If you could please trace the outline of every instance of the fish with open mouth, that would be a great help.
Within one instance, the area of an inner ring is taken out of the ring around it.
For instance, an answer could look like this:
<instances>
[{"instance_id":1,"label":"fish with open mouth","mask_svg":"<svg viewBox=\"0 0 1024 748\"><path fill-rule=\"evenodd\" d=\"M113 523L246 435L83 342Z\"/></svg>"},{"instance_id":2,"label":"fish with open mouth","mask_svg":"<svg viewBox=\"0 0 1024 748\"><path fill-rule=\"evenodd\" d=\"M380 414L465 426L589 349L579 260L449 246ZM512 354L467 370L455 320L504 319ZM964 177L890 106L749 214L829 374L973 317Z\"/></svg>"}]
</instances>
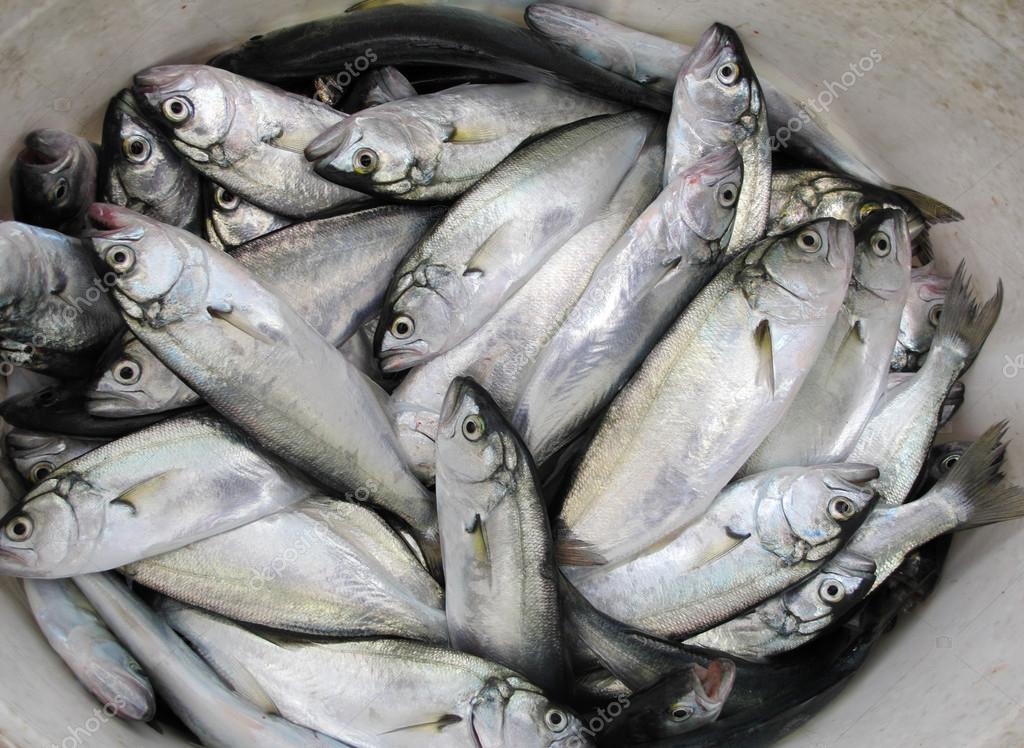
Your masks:
<instances>
[{"instance_id":1,"label":"fish with open mouth","mask_svg":"<svg viewBox=\"0 0 1024 748\"><path fill-rule=\"evenodd\" d=\"M917 371L921 366L937 331L951 281L950 277L939 274L931 265L912 269L911 289L900 322L898 338L892 354L891 370L896 371Z\"/></svg>"},{"instance_id":2,"label":"fish with open mouth","mask_svg":"<svg viewBox=\"0 0 1024 748\"><path fill-rule=\"evenodd\" d=\"M24 147L17 156L11 173L12 205L15 220L76 236L86 227L86 211L96 198L98 165L97 147L86 139L55 129L40 129L29 133L24 139Z\"/></svg>"}]
</instances>

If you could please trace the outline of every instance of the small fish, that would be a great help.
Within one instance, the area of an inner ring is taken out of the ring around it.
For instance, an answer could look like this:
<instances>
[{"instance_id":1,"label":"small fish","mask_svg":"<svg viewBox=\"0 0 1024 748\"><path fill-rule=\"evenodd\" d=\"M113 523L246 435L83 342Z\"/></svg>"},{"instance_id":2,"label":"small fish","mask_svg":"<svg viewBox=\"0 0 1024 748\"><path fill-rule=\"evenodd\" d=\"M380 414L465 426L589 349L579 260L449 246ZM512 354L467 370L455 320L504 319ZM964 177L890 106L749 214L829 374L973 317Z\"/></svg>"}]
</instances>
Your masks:
<instances>
[{"instance_id":1,"label":"small fish","mask_svg":"<svg viewBox=\"0 0 1024 748\"><path fill-rule=\"evenodd\" d=\"M85 139L56 129L39 129L25 136L24 147L18 155L11 173L13 212L15 220L74 236L78 235L86 226L85 213L96 197L98 164L97 147Z\"/></svg>"},{"instance_id":2,"label":"small fish","mask_svg":"<svg viewBox=\"0 0 1024 748\"><path fill-rule=\"evenodd\" d=\"M165 417L159 413L133 415L115 418L105 418L91 413L91 401L86 390L80 386L52 386L11 397L0 403L0 415L9 425L26 430L61 434L72 437L97 438L111 439L127 435L158 422Z\"/></svg>"},{"instance_id":3,"label":"small fish","mask_svg":"<svg viewBox=\"0 0 1024 748\"><path fill-rule=\"evenodd\" d=\"M107 439L86 438L30 431L14 427L7 434L7 452L18 471L30 485L37 484L46 478L58 467L106 443Z\"/></svg>"},{"instance_id":4,"label":"small fish","mask_svg":"<svg viewBox=\"0 0 1024 748\"><path fill-rule=\"evenodd\" d=\"M220 186L210 182L208 186L206 229L206 238L213 245L222 250L229 251L252 240L273 232L291 224L291 220L265 210L244 200Z\"/></svg>"},{"instance_id":5,"label":"small fish","mask_svg":"<svg viewBox=\"0 0 1024 748\"><path fill-rule=\"evenodd\" d=\"M913 269L910 293L900 321L899 335L892 355L891 370L896 371L917 371L930 348L938 327L951 281L949 277L938 274L930 265Z\"/></svg>"}]
</instances>

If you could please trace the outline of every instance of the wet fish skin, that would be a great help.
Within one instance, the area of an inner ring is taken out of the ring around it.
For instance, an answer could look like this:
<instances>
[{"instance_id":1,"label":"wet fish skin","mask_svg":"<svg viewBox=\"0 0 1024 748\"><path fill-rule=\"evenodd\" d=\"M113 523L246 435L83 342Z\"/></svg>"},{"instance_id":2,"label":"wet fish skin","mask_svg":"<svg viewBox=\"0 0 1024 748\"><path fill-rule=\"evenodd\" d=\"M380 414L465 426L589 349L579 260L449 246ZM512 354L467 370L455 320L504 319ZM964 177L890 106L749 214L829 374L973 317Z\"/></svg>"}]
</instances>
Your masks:
<instances>
[{"instance_id":1,"label":"wet fish skin","mask_svg":"<svg viewBox=\"0 0 1024 748\"><path fill-rule=\"evenodd\" d=\"M445 608L452 645L458 650L486 658L517 671L549 693L563 693L566 687L560 608L552 539L545 501L539 492L536 471L529 452L487 392L470 378L460 377L451 382L441 413L437 435L437 501L445 574Z\"/></svg>"},{"instance_id":2,"label":"wet fish skin","mask_svg":"<svg viewBox=\"0 0 1024 748\"><path fill-rule=\"evenodd\" d=\"M482 326L537 270L571 236L600 215L657 125L653 117L635 111L578 123L547 135L511 155L462 197L400 265L389 288L377 333L376 348L384 373L394 373L445 353ZM566 193L563 186L570 180L586 187Z\"/></svg>"},{"instance_id":3,"label":"wet fish skin","mask_svg":"<svg viewBox=\"0 0 1024 748\"><path fill-rule=\"evenodd\" d=\"M97 438L114 438L127 435L158 422L165 417L161 413L113 418L94 417L87 409L89 402L86 390L80 386L50 386L9 398L0 404L0 416L11 426L30 430L50 432L74 437Z\"/></svg>"},{"instance_id":4,"label":"wet fish skin","mask_svg":"<svg viewBox=\"0 0 1024 748\"><path fill-rule=\"evenodd\" d=\"M17 470L29 484L36 484L43 480L58 467L106 443L109 439L83 438L50 433L35 432L14 427L6 435L6 451Z\"/></svg>"},{"instance_id":5,"label":"wet fish skin","mask_svg":"<svg viewBox=\"0 0 1024 748\"><path fill-rule=\"evenodd\" d=\"M625 562L672 536L702 513L781 417L825 341L846 292L852 266L853 238L849 225L829 219L808 226L782 239L766 239L721 271L696 298L649 355L635 376L610 405L574 478L557 525L559 562L573 566Z\"/></svg>"},{"instance_id":6,"label":"wet fish skin","mask_svg":"<svg viewBox=\"0 0 1024 748\"><path fill-rule=\"evenodd\" d=\"M951 386L941 407L938 423L939 428L945 426L959 410L964 403L966 388L962 381L957 381ZM918 372L903 372L891 371L887 380L885 393L883 393L882 398L886 397L886 394L914 378Z\"/></svg>"},{"instance_id":7,"label":"wet fish skin","mask_svg":"<svg viewBox=\"0 0 1024 748\"><path fill-rule=\"evenodd\" d=\"M50 644L76 677L112 715L128 720L149 721L155 716L156 708L153 686L137 661L122 645L71 580L51 580L25 579L24 586L30 609L40 629Z\"/></svg>"},{"instance_id":8,"label":"wet fish skin","mask_svg":"<svg viewBox=\"0 0 1024 748\"><path fill-rule=\"evenodd\" d=\"M95 145L83 138L55 129L38 129L28 134L11 170L12 205L14 220L76 236L85 228L85 212L96 197L98 161Z\"/></svg>"},{"instance_id":9,"label":"wet fish skin","mask_svg":"<svg viewBox=\"0 0 1024 748\"><path fill-rule=\"evenodd\" d=\"M225 251L229 251L239 246L291 224L291 220L261 208L244 200L218 185L210 183L207 187L206 239L214 246Z\"/></svg>"},{"instance_id":10,"label":"wet fish skin","mask_svg":"<svg viewBox=\"0 0 1024 748\"><path fill-rule=\"evenodd\" d=\"M24 502L0 520L0 572L30 578L55 578L108 570L143 558L164 553L236 527L288 507L317 492L314 488L284 465L254 450L240 433L212 414L200 413L177 416L97 448L56 469L25 496Z\"/></svg>"},{"instance_id":11,"label":"wet fish skin","mask_svg":"<svg viewBox=\"0 0 1024 748\"><path fill-rule=\"evenodd\" d=\"M346 112L353 113L385 103L416 96L417 92L413 85L403 73L392 65L370 70L359 78L345 98L343 108Z\"/></svg>"},{"instance_id":12,"label":"wet fish skin","mask_svg":"<svg viewBox=\"0 0 1024 748\"><path fill-rule=\"evenodd\" d=\"M128 208L195 233L200 233L202 221L202 189L200 175L142 113L130 89L124 89L111 99L104 118L98 196L99 200Z\"/></svg>"},{"instance_id":13,"label":"wet fish skin","mask_svg":"<svg viewBox=\"0 0 1024 748\"><path fill-rule=\"evenodd\" d=\"M446 645L448 640L442 590L414 556L405 542L374 512L358 503L315 497L299 503L295 507L169 553L139 561L121 569L129 578L174 599L247 623L318 636L344 637L391 636Z\"/></svg>"},{"instance_id":14,"label":"wet fish skin","mask_svg":"<svg viewBox=\"0 0 1024 748\"><path fill-rule=\"evenodd\" d=\"M467 84L436 93L385 103L352 115L319 136L306 149L306 157L315 163L316 172L325 178L359 191L394 199L420 201L452 200L485 176L523 142L570 123L592 117L622 112L625 106L535 83Z\"/></svg>"},{"instance_id":15,"label":"wet fish skin","mask_svg":"<svg viewBox=\"0 0 1024 748\"><path fill-rule=\"evenodd\" d=\"M243 265L194 236L118 207L96 204L89 213L94 224L93 249L118 275L113 294L134 334L211 405L270 452L294 464L329 489L340 492L367 490L370 502L393 513L409 525L435 569L439 556L434 499L409 470L385 411L386 393L355 368L273 290L258 281Z\"/></svg>"},{"instance_id":16,"label":"wet fish skin","mask_svg":"<svg viewBox=\"0 0 1024 748\"><path fill-rule=\"evenodd\" d=\"M10 364L58 377L76 378L86 374L109 341L123 327L115 306L110 300L106 285L97 276L88 253L78 240L50 230L12 221L0 222L0 309L0 355Z\"/></svg>"},{"instance_id":17,"label":"wet fish skin","mask_svg":"<svg viewBox=\"0 0 1024 748\"><path fill-rule=\"evenodd\" d=\"M344 743L289 722L276 715L265 712L228 687L166 623L111 575L90 574L76 579L76 583L116 636L144 667L162 698L174 712L203 743L211 748L230 748L241 745L263 748L351 748Z\"/></svg>"},{"instance_id":18,"label":"wet fish skin","mask_svg":"<svg viewBox=\"0 0 1024 748\"><path fill-rule=\"evenodd\" d=\"M175 605L163 607L165 617L229 683L244 693L260 694L261 702L294 721L354 743L385 748L439 747L498 748L505 746L539 746L561 748L592 745L575 714L552 704L536 687L508 669L473 656L448 649L396 639L378 639L325 642L294 642L257 634L209 614ZM387 698L388 709L364 708ZM338 679L337 672L347 672L350 677Z\"/></svg>"},{"instance_id":19,"label":"wet fish skin","mask_svg":"<svg viewBox=\"0 0 1024 748\"><path fill-rule=\"evenodd\" d=\"M915 371L919 369L925 355L930 348L937 329L951 281L950 277L939 274L930 265L913 269L912 274L911 291L901 319L898 339L893 351L891 369L895 371Z\"/></svg>"},{"instance_id":20,"label":"wet fish skin","mask_svg":"<svg viewBox=\"0 0 1024 748\"><path fill-rule=\"evenodd\" d=\"M135 75L132 91L143 111L166 131L172 144L196 170L232 193L272 213L301 220L366 203L365 196L318 177L301 152L322 131L342 120L346 116L320 103L219 69L196 64L152 67Z\"/></svg>"}]
</instances>

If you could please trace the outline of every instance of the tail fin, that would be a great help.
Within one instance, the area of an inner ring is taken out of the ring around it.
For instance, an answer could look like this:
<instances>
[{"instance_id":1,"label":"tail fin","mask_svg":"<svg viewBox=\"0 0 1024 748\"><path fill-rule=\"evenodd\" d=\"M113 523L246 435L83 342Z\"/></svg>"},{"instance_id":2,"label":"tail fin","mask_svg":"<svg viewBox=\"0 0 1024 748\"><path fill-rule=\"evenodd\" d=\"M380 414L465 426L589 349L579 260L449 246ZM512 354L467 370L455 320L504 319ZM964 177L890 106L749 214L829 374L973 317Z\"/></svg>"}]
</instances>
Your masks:
<instances>
[{"instance_id":1,"label":"tail fin","mask_svg":"<svg viewBox=\"0 0 1024 748\"><path fill-rule=\"evenodd\" d=\"M925 220L929 224L954 222L963 220L963 215L953 208L927 195L907 187L893 186L891 190L908 201L921 212Z\"/></svg>"},{"instance_id":2,"label":"tail fin","mask_svg":"<svg viewBox=\"0 0 1024 748\"><path fill-rule=\"evenodd\" d=\"M940 482L934 490L942 489L952 493L958 517L957 531L1000 522L1024 516L1024 489L1014 485L1005 483L1001 468L1006 448L1003 438L1008 428L1008 422L1003 421L992 426L967 449L953 468Z\"/></svg>"},{"instance_id":3,"label":"tail fin","mask_svg":"<svg viewBox=\"0 0 1024 748\"><path fill-rule=\"evenodd\" d=\"M969 367L979 352L998 318L1001 309L1003 294L1002 281L998 281L996 293L979 309L972 287L972 279L965 274L965 262L961 261L948 289L942 314L932 347L934 349L941 346L960 353L965 358L964 371Z\"/></svg>"}]
</instances>

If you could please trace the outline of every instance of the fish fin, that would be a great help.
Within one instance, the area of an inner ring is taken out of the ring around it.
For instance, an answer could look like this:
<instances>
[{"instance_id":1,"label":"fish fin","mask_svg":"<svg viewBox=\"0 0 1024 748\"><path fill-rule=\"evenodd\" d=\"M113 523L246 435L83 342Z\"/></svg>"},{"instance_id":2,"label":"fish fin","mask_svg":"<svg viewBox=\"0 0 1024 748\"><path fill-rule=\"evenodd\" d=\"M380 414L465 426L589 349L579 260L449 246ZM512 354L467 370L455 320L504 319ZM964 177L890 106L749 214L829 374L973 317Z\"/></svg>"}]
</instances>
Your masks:
<instances>
[{"instance_id":1,"label":"fish fin","mask_svg":"<svg viewBox=\"0 0 1024 748\"><path fill-rule=\"evenodd\" d=\"M514 226L511 221L499 226L479 247L467 263L463 272L463 276L476 275L484 276L494 267L499 266L505 258L507 238L514 238L513 232Z\"/></svg>"},{"instance_id":2,"label":"fish fin","mask_svg":"<svg viewBox=\"0 0 1024 748\"><path fill-rule=\"evenodd\" d=\"M66 290L68 283L68 279L66 273L59 267L54 267L54 271L55 277L53 286L50 290L51 295L59 296Z\"/></svg>"},{"instance_id":3,"label":"fish fin","mask_svg":"<svg viewBox=\"0 0 1024 748\"><path fill-rule=\"evenodd\" d=\"M261 330L243 314L234 309L230 303L224 302L217 302L207 306L207 310L211 317L226 323L246 335L267 345L275 345L274 339Z\"/></svg>"},{"instance_id":4,"label":"fish fin","mask_svg":"<svg viewBox=\"0 0 1024 748\"><path fill-rule=\"evenodd\" d=\"M928 229L925 227L912 243L913 256L917 259L921 266L929 265L934 259L934 251L932 246Z\"/></svg>"},{"instance_id":5,"label":"fish fin","mask_svg":"<svg viewBox=\"0 0 1024 748\"><path fill-rule=\"evenodd\" d=\"M485 127L466 127L453 125L445 140L454 144L476 144L490 142L498 139L500 135L496 129Z\"/></svg>"},{"instance_id":6,"label":"fish fin","mask_svg":"<svg viewBox=\"0 0 1024 748\"><path fill-rule=\"evenodd\" d=\"M774 398L775 390L775 379L773 345L770 323L767 319L762 319L755 330L754 335L758 353L759 362L756 381L767 386L772 397Z\"/></svg>"},{"instance_id":7,"label":"fish fin","mask_svg":"<svg viewBox=\"0 0 1024 748\"><path fill-rule=\"evenodd\" d=\"M462 717L454 714L443 714L436 721L421 723L395 728L379 734L386 735L407 731L435 731L439 732L448 727L463 722Z\"/></svg>"},{"instance_id":8,"label":"fish fin","mask_svg":"<svg viewBox=\"0 0 1024 748\"><path fill-rule=\"evenodd\" d=\"M481 515L476 513L470 526L465 528L467 533L471 536L474 556L478 562L489 565L490 561L489 547L485 527Z\"/></svg>"},{"instance_id":9,"label":"fish fin","mask_svg":"<svg viewBox=\"0 0 1024 748\"><path fill-rule=\"evenodd\" d=\"M262 133L260 140L278 149L304 155L306 148L310 143L310 139L305 133L289 131L279 124L275 124Z\"/></svg>"},{"instance_id":10,"label":"fish fin","mask_svg":"<svg viewBox=\"0 0 1024 748\"><path fill-rule=\"evenodd\" d=\"M135 484L122 492L111 501L111 505L121 505L127 507L133 514L137 514L140 506L146 503L146 500L159 491L166 480L178 471L171 470L161 473Z\"/></svg>"},{"instance_id":11,"label":"fish fin","mask_svg":"<svg viewBox=\"0 0 1024 748\"><path fill-rule=\"evenodd\" d=\"M963 371L969 367L981 349L999 316L1003 297L1003 287L1000 279L997 284L996 293L979 309L972 287L971 278L965 275L965 262L961 261L950 284L936 334L932 344L932 350L943 347L964 359Z\"/></svg>"},{"instance_id":12,"label":"fish fin","mask_svg":"<svg viewBox=\"0 0 1024 748\"><path fill-rule=\"evenodd\" d=\"M562 535L556 540L555 549L555 558L558 565L575 566L599 566L607 564L607 559L597 552L592 544L578 540L568 535Z\"/></svg>"},{"instance_id":13,"label":"fish fin","mask_svg":"<svg viewBox=\"0 0 1024 748\"><path fill-rule=\"evenodd\" d=\"M953 208L927 195L907 187L893 186L891 190L911 203L924 217L928 224L954 222L963 220L963 215Z\"/></svg>"},{"instance_id":14,"label":"fish fin","mask_svg":"<svg viewBox=\"0 0 1024 748\"><path fill-rule=\"evenodd\" d=\"M1024 489L1018 486L1005 483L1002 468L1006 447L1003 439L1008 429L1008 421L1003 421L993 425L966 450L949 473L933 488L931 493L942 496L949 495L957 514L958 523L955 529L962 530L1000 522L1024 516Z\"/></svg>"}]
</instances>

